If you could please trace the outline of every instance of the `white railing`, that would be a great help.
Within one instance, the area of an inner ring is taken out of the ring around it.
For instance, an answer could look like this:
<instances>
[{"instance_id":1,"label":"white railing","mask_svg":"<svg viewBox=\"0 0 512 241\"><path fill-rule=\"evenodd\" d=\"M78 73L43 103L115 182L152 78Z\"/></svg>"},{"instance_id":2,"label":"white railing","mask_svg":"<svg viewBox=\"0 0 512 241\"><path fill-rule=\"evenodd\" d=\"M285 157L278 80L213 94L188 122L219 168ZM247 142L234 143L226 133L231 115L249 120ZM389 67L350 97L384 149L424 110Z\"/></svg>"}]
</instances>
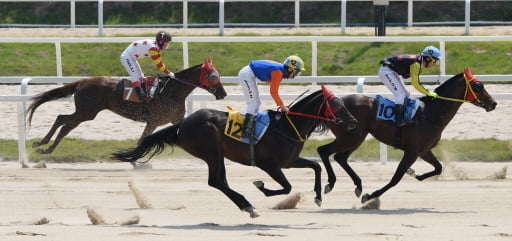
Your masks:
<instances>
[{"instance_id":1,"label":"white railing","mask_svg":"<svg viewBox=\"0 0 512 241\"><path fill-rule=\"evenodd\" d=\"M29 83L64 84L81 78L79 77L29 77L18 79L20 77L0 77L0 84L4 83L20 83L21 91L21 95L0 95L0 102L4 101L17 102L18 136L19 163L26 163L26 120L25 116L26 110L26 103L30 101L33 95L27 95L27 91ZM358 77L350 76L332 76L323 78L317 77L311 81L313 77L300 77L293 81L301 84L309 82L313 84L317 82L334 83L351 83L356 84L356 93L364 93L364 84L367 79L371 82L380 81L378 76L362 76ZM213 100L213 96L206 94L192 94L187 98L186 102L187 115L194 111L194 102L201 102L201 107L205 108L207 103ZM387 146L381 143L379 150L381 163L385 164L387 161ZM227 101L242 101L246 98L241 94L230 94L224 99ZM512 93L492 93L494 99L512 99ZM300 93L294 94L281 94L282 99L288 101L294 100ZM495 80L495 76L478 75L479 79L484 81ZM438 76L423 76L422 80L428 79L431 82L438 82ZM234 82L237 77L223 77L223 79L228 79L228 81L224 80L223 82ZM372 93L372 95L381 95L390 98L393 96L388 93ZM261 97L264 100L272 100L271 96L267 94L262 94ZM512 76L504 76L500 78L508 79L508 81L512 81ZM60 100L65 101L72 100L71 96ZM417 98L420 94L414 93L410 96ZM451 76L442 76L443 80ZM352 93L343 93L343 95L354 94ZM353 81L355 77L357 80Z\"/></svg>"},{"instance_id":2,"label":"white railing","mask_svg":"<svg viewBox=\"0 0 512 241\"><path fill-rule=\"evenodd\" d=\"M300 2L341 2L340 11L340 34L346 34L347 19L346 21L347 5L347 1L356 2L373 2L374 4L379 1L371 0L150 0L154 2L182 2L182 22L181 27L188 28L188 2L213 2L219 4L219 17L218 21L219 35L223 36L225 25L225 2L294 2L294 22L292 26L297 27L304 25L300 23ZM76 23L76 11L75 2L98 2L98 36L103 36L103 30L104 26L103 19L104 14L103 9L104 2L147 2L147 0L0 0L0 2L70 2L70 27L75 29ZM471 19L471 0L446 0L449 1L465 1L464 10L465 15L464 22L465 34L470 35ZM413 18L413 14L414 2L428 1L431 2L431 0L390 0L387 2L407 2L407 26L410 27L414 25ZM484 2L509 1L511 0L478 0L478 2ZM264 26L269 24L261 24Z\"/></svg>"}]
</instances>

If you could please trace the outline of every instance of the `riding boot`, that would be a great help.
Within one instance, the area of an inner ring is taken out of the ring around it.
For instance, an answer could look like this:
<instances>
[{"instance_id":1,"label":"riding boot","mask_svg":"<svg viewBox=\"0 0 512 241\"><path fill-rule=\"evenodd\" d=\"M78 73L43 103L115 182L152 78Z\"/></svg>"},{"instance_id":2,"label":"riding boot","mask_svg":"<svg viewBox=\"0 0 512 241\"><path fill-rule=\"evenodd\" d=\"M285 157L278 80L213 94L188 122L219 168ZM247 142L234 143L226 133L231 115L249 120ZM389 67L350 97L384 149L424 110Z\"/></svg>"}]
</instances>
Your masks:
<instances>
[{"instance_id":1,"label":"riding boot","mask_svg":"<svg viewBox=\"0 0 512 241\"><path fill-rule=\"evenodd\" d=\"M135 90L142 102L146 102L147 100L147 95L145 91L144 90L141 85L138 86L133 88L135 89Z\"/></svg>"},{"instance_id":2,"label":"riding boot","mask_svg":"<svg viewBox=\"0 0 512 241\"><path fill-rule=\"evenodd\" d=\"M251 114L246 114L245 117L242 129L243 130L242 135L242 137L250 138L253 136L254 128L254 118L255 116Z\"/></svg>"},{"instance_id":3,"label":"riding boot","mask_svg":"<svg viewBox=\"0 0 512 241\"><path fill-rule=\"evenodd\" d=\"M404 105L398 104L396 104L395 107L395 123L397 127L402 127L406 125L412 123L405 120L405 109Z\"/></svg>"}]
</instances>

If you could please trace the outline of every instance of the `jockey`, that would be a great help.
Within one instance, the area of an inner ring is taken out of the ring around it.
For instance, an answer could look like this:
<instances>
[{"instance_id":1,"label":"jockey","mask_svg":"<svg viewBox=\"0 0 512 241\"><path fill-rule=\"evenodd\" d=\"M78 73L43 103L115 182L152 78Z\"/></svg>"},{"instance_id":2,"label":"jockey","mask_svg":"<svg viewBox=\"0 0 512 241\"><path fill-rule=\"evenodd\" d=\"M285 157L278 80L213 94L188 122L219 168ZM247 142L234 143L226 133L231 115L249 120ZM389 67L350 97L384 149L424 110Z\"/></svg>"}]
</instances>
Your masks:
<instances>
[{"instance_id":1,"label":"jockey","mask_svg":"<svg viewBox=\"0 0 512 241\"><path fill-rule=\"evenodd\" d=\"M172 36L166 31L161 31L156 34L155 40L149 39L138 40L130 44L122 53L120 57L121 62L130 76L130 79L133 87L139 96L141 100L146 101L150 100L141 85L144 78L144 74L137 60L141 58L146 58L150 57L158 69L172 78L174 78L174 73L167 69L161 58L160 51L168 48L169 44L172 40Z\"/></svg>"},{"instance_id":2,"label":"jockey","mask_svg":"<svg viewBox=\"0 0 512 241\"><path fill-rule=\"evenodd\" d=\"M257 86L258 81L266 82L270 84L270 94L278 107L279 111L287 113L289 110L287 106L285 106L279 95L279 90L280 84L283 79L292 79L305 70L303 61L298 55L294 55L287 57L283 63L279 63L271 60L254 60L240 70L238 76L238 80L242 88L247 104L246 118L245 118L243 126L243 135L247 136L252 133L254 118L258 111L261 104L261 100Z\"/></svg>"},{"instance_id":3,"label":"jockey","mask_svg":"<svg viewBox=\"0 0 512 241\"><path fill-rule=\"evenodd\" d=\"M420 92L435 99L438 95L434 92L430 92L421 85L419 81L419 76L423 68L430 68L434 66L441 57L441 53L435 46L427 46L420 54L414 55L401 55L388 57L380 61L380 66L378 74L381 80L384 84L394 95L396 104L395 107L395 118L396 126L399 127L409 124L404 120L406 99L411 95L406 88L402 79L400 79L399 75L403 77L404 79L411 78L412 85Z\"/></svg>"}]
</instances>

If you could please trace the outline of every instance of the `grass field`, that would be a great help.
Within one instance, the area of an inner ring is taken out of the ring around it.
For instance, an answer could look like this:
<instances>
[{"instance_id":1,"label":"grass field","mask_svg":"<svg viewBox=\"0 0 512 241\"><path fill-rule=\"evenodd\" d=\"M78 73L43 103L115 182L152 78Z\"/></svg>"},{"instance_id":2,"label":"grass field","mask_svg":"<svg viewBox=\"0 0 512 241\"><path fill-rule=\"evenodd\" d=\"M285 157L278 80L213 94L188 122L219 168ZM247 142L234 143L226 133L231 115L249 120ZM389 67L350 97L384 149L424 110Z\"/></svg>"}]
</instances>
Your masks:
<instances>
[{"instance_id":1,"label":"grass field","mask_svg":"<svg viewBox=\"0 0 512 241\"><path fill-rule=\"evenodd\" d=\"M65 138L56 150L50 155L43 155L35 153L35 149L29 148L27 149L30 161L69 162L74 162L109 161L111 153L121 149L133 147L136 145L136 140L125 140L121 141L113 140L87 140L81 139ZM493 139L476 139L472 140L441 140L438 146L434 149L434 153L442 160L459 161L481 161L500 162L512 160L512 142ZM379 143L373 139L364 142L360 148L351 155L351 159L362 161L379 161ZM4 140L0 139L0 145L2 148L0 151L0 159L11 160L18 160L18 148L16 140ZM308 140L300 156L317 158L316 147L327 143L333 140ZM180 148L173 148L167 147L165 151L156 158L169 158L192 157ZM388 159L393 160L399 160L402 155L402 151L388 147ZM27 145L29 147L34 140L28 140Z\"/></svg>"}]
</instances>

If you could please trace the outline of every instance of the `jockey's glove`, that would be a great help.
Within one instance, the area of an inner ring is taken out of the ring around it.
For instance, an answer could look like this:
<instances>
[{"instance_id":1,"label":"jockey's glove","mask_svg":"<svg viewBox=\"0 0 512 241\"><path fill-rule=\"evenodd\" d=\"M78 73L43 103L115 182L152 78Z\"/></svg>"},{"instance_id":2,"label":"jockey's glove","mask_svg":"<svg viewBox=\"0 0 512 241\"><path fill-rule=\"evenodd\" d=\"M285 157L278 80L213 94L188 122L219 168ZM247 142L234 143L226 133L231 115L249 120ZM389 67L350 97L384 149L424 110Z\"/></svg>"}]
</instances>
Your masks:
<instances>
[{"instance_id":1,"label":"jockey's glove","mask_svg":"<svg viewBox=\"0 0 512 241\"><path fill-rule=\"evenodd\" d=\"M176 78L175 77L174 73L173 72L169 72L168 76L172 79Z\"/></svg>"},{"instance_id":2,"label":"jockey's glove","mask_svg":"<svg viewBox=\"0 0 512 241\"><path fill-rule=\"evenodd\" d=\"M438 96L438 94L434 92L430 92L426 95L434 98L437 98Z\"/></svg>"}]
</instances>

